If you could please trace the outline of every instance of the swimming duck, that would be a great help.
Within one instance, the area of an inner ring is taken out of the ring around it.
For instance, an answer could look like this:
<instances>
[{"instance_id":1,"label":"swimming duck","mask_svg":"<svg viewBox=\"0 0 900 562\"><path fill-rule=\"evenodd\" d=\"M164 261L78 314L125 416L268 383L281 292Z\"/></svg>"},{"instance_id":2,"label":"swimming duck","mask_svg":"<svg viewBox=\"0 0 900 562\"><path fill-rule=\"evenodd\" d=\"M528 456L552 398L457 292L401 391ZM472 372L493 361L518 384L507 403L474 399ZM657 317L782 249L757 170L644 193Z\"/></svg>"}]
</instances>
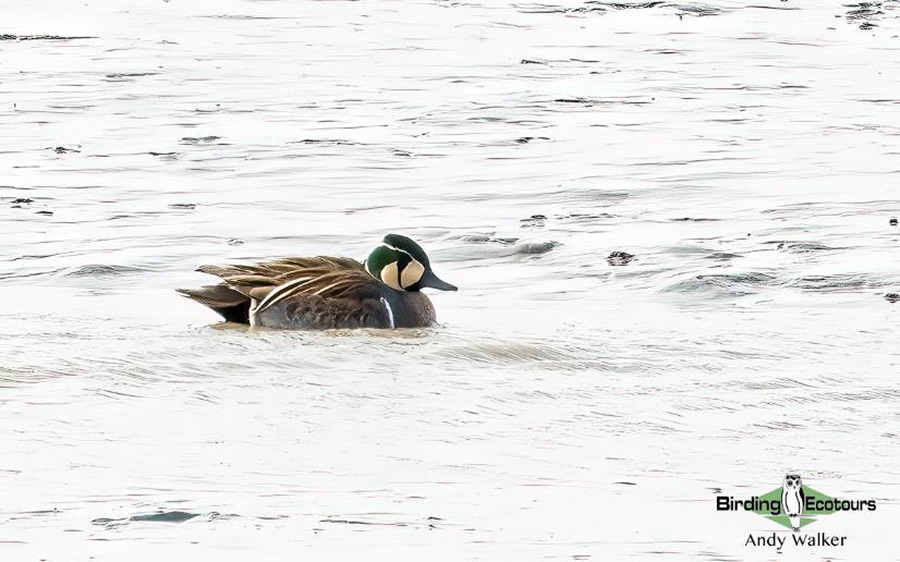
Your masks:
<instances>
[{"instance_id":1,"label":"swimming duck","mask_svg":"<svg viewBox=\"0 0 900 562\"><path fill-rule=\"evenodd\" d=\"M426 295L420 292L424 287L456 292L456 287L438 278L432 270L428 256L418 244L406 236L389 233L362 263L350 258L329 257L291 258L251 265L201 266L198 271L221 277L222 283L194 289L178 289L180 293L212 309L228 321L243 323L255 327L316 330L340 328L406 328L431 326L436 320L434 307Z\"/></svg>"}]
</instances>

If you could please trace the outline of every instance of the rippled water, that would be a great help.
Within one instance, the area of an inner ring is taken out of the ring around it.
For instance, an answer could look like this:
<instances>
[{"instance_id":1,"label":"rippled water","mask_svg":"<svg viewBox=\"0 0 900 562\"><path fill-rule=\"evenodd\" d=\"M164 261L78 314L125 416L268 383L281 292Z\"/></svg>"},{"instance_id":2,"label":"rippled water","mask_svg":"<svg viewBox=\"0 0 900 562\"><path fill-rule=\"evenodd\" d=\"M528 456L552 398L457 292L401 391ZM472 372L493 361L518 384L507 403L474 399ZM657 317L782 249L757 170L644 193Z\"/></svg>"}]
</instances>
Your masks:
<instances>
[{"instance_id":1,"label":"rippled water","mask_svg":"<svg viewBox=\"0 0 900 562\"><path fill-rule=\"evenodd\" d=\"M834 496L879 500L873 514L836 514L810 528L850 536L846 548L791 550L786 559L897 559L888 534L898 521L900 427L896 305L884 295L900 291L899 228L889 222L900 215L900 3L782 2L394 2L183 1L63 3L5 0L0 33L0 276L6 296L0 314L0 559L7 560L155 559L165 555L242 560L304 555L310 559L639 559L736 560L777 557L774 551L743 546L748 533L775 530L753 513L716 513L714 495L761 493L778 486L786 470ZM462 290L433 296L442 326L421 331L258 332L217 324L216 316L173 291L208 281L194 267L289 255L365 255L384 232L413 235L429 250L437 272Z\"/></svg>"}]
</instances>

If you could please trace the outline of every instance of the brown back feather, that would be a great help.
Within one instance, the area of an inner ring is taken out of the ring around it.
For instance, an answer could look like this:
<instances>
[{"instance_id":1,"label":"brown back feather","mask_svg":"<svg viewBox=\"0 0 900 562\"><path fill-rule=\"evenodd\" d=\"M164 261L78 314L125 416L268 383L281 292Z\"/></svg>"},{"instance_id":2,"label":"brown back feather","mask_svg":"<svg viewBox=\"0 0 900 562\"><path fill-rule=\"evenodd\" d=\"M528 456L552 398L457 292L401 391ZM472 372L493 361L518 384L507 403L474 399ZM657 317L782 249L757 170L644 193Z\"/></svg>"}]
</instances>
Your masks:
<instances>
[{"instance_id":1,"label":"brown back feather","mask_svg":"<svg viewBox=\"0 0 900 562\"><path fill-rule=\"evenodd\" d=\"M324 298L365 298L377 295L379 282L368 274L361 263L354 259L318 256L309 258L295 257L250 265L202 266L197 270L222 278L227 288L260 302L259 312L278 302L297 296L314 295Z\"/></svg>"},{"instance_id":2,"label":"brown back feather","mask_svg":"<svg viewBox=\"0 0 900 562\"><path fill-rule=\"evenodd\" d=\"M198 271L224 278L246 275L252 275L266 277L274 279L285 278L282 276L294 277L304 270L314 269L329 270L359 270L364 271L363 264L356 260L349 258L341 258L325 256L315 257L294 257L248 265L238 265L218 266L206 265L199 267Z\"/></svg>"},{"instance_id":3,"label":"brown back feather","mask_svg":"<svg viewBox=\"0 0 900 562\"><path fill-rule=\"evenodd\" d=\"M178 292L210 308L221 315L227 321L248 323L249 317L250 300L244 295L223 284L202 287L198 289L177 289Z\"/></svg>"}]
</instances>

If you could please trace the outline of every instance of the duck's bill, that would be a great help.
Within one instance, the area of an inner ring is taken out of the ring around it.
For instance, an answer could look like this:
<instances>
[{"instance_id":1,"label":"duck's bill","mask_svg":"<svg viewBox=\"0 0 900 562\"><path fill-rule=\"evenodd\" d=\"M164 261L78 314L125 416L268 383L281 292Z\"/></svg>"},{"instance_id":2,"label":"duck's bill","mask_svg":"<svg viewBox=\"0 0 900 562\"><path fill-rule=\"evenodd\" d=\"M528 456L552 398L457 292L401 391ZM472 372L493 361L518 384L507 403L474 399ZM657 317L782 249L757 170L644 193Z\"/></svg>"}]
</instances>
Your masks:
<instances>
[{"instance_id":1,"label":"duck's bill","mask_svg":"<svg viewBox=\"0 0 900 562\"><path fill-rule=\"evenodd\" d=\"M446 282L437 277L435 274L429 271L423 277L420 283L422 287L427 287L445 291L457 291L458 289L456 286Z\"/></svg>"}]
</instances>

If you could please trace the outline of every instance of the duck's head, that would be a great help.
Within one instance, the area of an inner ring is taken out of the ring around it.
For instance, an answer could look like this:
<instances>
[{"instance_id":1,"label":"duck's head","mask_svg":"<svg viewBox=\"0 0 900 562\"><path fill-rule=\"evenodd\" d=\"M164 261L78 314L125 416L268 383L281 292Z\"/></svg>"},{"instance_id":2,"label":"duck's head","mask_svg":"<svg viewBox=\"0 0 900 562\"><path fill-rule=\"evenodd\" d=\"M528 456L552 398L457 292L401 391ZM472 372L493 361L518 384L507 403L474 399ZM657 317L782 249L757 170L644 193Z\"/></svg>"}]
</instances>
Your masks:
<instances>
[{"instance_id":1,"label":"duck's head","mask_svg":"<svg viewBox=\"0 0 900 562\"><path fill-rule=\"evenodd\" d=\"M416 291L428 287L448 291L456 291L457 287L438 278L431 269L429 258L421 247L408 237L396 234L387 234L381 244L372 251L365 261L365 269L373 277L381 281L393 289L400 291Z\"/></svg>"}]
</instances>

